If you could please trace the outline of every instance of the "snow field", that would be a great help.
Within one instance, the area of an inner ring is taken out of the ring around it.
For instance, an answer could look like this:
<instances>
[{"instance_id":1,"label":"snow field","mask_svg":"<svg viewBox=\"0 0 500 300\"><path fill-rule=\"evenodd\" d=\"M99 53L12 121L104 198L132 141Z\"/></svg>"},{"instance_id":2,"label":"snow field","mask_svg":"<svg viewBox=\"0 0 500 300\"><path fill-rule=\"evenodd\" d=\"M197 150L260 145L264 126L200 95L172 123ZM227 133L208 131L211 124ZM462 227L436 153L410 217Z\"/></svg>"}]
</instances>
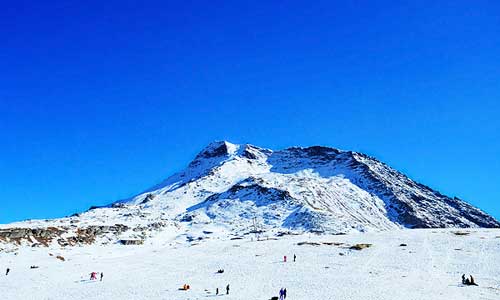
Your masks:
<instances>
[{"instance_id":1,"label":"snow field","mask_svg":"<svg viewBox=\"0 0 500 300\"><path fill-rule=\"evenodd\" d=\"M230 295L219 295L225 299L268 299L277 295L280 287L287 287L288 299L376 299L500 299L500 230L487 229L459 230L471 234L458 236L454 234L458 229L448 230L398 230L375 233L318 236L313 234L280 237L275 240L253 241L249 238L241 240L214 239L195 244L178 239L167 239L163 236L149 241L143 246L126 246L114 245L65 248L37 248L23 247L14 252L0 252L0 289L3 299L170 299L174 300L215 298L215 287L219 288L221 294L225 294L225 286L229 283L231 287ZM459 280L463 273L473 274L479 287L464 287ZM91 271L104 272L104 282L89 281ZM355 243L371 243L371 247L359 251L347 249ZM185 282L191 286L190 292L178 290ZM296 244L304 241L320 243L319 246ZM340 246L321 244L324 242L346 243ZM55 255L62 255L67 261L56 260ZM11 274L4 276L6 267L11 268ZM288 255L288 263L283 263L283 255ZM216 274L217 269L225 269L224 274ZM38 269L30 270L30 265L38 265ZM297 262L293 262L293 253L297 254Z\"/></svg>"}]
</instances>

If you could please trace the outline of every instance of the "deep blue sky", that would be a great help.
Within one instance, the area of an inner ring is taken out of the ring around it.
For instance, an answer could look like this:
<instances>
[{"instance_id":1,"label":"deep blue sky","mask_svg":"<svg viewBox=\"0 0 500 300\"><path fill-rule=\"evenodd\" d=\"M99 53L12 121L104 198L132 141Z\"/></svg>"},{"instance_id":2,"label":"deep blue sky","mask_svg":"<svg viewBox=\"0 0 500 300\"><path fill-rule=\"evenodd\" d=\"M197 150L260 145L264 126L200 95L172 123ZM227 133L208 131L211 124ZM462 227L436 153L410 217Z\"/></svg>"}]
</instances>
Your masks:
<instances>
[{"instance_id":1,"label":"deep blue sky","mask_svg":"<svg viewBox=\"0 0 500 300\"><path fill-rule=\"evenodd\" d=\"M136 1L48 1L13 1L3 3L0 16L0 223L23 219L59 217L133 195L156 183L187 165L197 152L211 141L220 139L278 149L295 145L305 146L318 144L365 152L378 158L423 183L451 196L458 196L500 218L500 58L500 5L498 1L406 1L369 1L277 1L270 3L224 1Z\"/></svg>"}]
</instances>

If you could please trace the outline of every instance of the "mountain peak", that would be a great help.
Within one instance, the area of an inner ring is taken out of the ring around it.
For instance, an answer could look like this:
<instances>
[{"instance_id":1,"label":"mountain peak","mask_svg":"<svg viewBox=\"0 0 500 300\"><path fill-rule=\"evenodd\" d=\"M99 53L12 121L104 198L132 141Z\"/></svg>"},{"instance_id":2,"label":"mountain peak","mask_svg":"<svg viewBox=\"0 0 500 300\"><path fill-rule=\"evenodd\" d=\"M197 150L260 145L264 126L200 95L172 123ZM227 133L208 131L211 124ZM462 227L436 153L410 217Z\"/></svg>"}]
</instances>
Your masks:
<instances>
[{"instance_id":1,"label":"mountain peak","mask_svg":"<svg viewBox=\"0 0 500 300\"><path fill-rule=\"evenodd\" d=\"M236 153L240 146L229 142L227 141L215 141L210 143L198 154L196 158L208 158L219 157L223 156L232 155Z\"/></svg>"}]
</instances>

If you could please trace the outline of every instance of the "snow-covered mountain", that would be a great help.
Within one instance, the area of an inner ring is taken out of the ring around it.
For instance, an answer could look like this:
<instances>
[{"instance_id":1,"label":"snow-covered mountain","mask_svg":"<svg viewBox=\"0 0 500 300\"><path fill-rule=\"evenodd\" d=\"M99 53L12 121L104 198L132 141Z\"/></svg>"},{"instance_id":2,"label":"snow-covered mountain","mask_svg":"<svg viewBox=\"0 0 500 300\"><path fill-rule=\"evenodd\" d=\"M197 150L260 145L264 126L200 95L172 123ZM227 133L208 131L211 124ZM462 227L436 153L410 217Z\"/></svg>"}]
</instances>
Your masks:
<instances>
[{"instance_id":1,"label":"snow-covered mountain","mask_svg":"<svg viewBox=\"0 0 500 300\"><path fill-rule=\"evenodd\" d=\"M94 208L84 213L61 219L42 221L38 220L0 226L0 240L39 243L57 242L62 245L71 245L81 243L92 243L96 240L103 242L142 240L155 236L183 237L191 241L219 235L230 235L239 236L250 233L295 231L302 232L344 233L352 231L386 230L402 228L491 227L500 227L500 223L492 217L458 198L451 198L413 180L376 159L360 153L319 146L304 148L295 147L277 151L261 148L251 145L237 145L225 141L212 143L200 152L185 170L170 177L163 182L132 198L116 202L106 207ZM33 228L47 228L36 234Z\"/></svg>"}]
</instances>

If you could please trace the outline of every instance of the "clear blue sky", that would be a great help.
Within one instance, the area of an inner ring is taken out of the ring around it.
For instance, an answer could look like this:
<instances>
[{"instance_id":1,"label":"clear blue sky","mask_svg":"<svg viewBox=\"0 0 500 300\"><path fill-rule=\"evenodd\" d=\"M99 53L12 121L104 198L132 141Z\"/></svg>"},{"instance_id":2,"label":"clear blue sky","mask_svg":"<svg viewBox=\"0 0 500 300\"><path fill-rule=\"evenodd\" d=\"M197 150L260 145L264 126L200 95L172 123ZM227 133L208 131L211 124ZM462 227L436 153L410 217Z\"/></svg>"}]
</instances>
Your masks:
<instances>
[{"instance_id":1,"label":"clear blue sky","mask_svg":"<svg viewBox=\"0 0 500 300\"><path fill-rule=\"evenodd\" d=\"M500 3L496 1L318 1L267 1L258 4L254 1L136 1L13 1L3 3L0 16L0 223L23 219L59 217L133 195L185 167L197 152L211 141L220 139L278 149L294 145L306 146L318 144L365 152L378 158L423 183L451 196L458 196L500 218L500 16Z\"/></svg>"}]
</instances>

